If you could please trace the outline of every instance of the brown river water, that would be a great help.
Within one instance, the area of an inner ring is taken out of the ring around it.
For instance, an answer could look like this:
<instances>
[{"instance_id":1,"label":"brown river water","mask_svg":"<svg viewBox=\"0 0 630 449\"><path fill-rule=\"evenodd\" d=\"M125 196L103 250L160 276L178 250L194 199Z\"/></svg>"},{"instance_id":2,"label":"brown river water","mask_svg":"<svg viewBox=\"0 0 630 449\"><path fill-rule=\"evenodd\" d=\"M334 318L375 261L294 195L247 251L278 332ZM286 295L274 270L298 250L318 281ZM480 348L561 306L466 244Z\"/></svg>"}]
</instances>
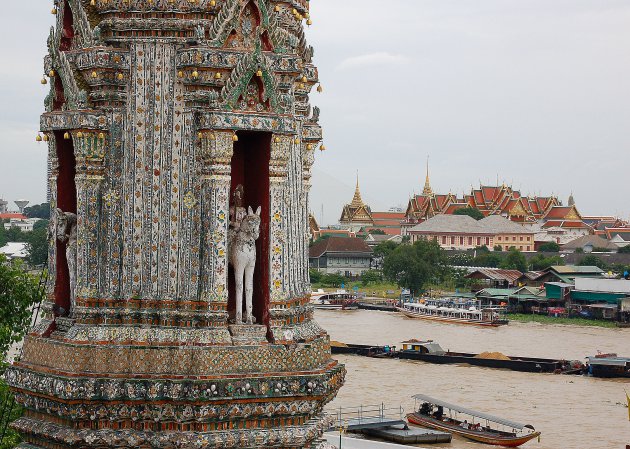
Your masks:
<instances>
[{"instance_id":1,"label":"brown river water","mask_svg":"<svg viewBox=\"0 0 630 449\"><path fill-rule=\"evenodd\" d=\"M355 356L334 356L347 367L346 383L328 409L385 403L385 407L402 405L406 413L414 410L413 394L422 393L453 403L516 421L531 424L542 433L540 442L533 440L521 447L536 449L601 449L624 448L630 441L630 426L624 388L630 393L630 379L598 379L581 376L525 373L463 365L438 365L415 361L391 359L377 359ZM486 328L429 322L405 317L396 313L358 310L352 311L316 310L316 320L329 332L331 339L346 343L402 346L400 342L411 338L435 340L445 349L461 352L499 351L507 355L584 360L584 356L604 352L615 352L622 356L630 356L630 329L618 329L514 322L498 328ZM485 446L455 436L451 444L419 445L432 448L473 449Z\"/></svg>"}]
</instances>

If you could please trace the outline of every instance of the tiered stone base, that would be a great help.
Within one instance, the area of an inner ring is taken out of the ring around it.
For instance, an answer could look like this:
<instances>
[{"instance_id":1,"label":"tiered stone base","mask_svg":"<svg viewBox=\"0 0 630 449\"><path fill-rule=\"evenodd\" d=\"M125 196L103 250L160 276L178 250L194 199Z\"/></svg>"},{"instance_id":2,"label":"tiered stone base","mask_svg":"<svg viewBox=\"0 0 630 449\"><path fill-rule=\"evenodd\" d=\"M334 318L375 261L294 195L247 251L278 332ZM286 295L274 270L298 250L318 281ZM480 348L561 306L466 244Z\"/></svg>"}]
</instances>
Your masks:
<instances>
[{"instance_id":1,"label":"tiered stone base","mask_svg":"<svg viewBox=\"0 0 630 449\"><path fill-rule=\"evenodd\" d=\"M166 448L189 449L218 448L260 449L264 448L297 449L320 448L322 435L331 423L321 414L324 404L332 400L343 383L345 369L330 358L329 340L325 333L307 342L287 344L271 344L264 337L266 327L261 326L230 326L232 345L131 345L120 343L103 344L72 341L59 335L48 338L30 335L26 340L22 359L7 372L6 378L16 395L17 401L25 407L25 415L13 424L25 440L22 448L53 449L88 448Z\"/></svg>"}]
</instances>

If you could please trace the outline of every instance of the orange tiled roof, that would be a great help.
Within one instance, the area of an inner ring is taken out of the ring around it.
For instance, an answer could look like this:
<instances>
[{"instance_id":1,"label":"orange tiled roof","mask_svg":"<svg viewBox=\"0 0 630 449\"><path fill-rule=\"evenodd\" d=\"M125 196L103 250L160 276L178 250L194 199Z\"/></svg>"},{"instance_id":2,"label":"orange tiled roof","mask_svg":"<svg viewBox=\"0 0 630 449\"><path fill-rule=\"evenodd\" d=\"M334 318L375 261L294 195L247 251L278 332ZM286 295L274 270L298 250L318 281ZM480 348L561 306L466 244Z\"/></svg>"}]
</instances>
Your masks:
<instances>
[{"instance_id":1,"label":"orange tiled roof","mask_svg":"<svg viewBox=\"0 0 630 449\"><path fill-rule=\"evenodd\" d=\"M0 219L11 219L26 220L27 218L26 216L20 213L14 212L6 212L8 213L4 213L0 214Z\"/></svg>"}]
</instances>

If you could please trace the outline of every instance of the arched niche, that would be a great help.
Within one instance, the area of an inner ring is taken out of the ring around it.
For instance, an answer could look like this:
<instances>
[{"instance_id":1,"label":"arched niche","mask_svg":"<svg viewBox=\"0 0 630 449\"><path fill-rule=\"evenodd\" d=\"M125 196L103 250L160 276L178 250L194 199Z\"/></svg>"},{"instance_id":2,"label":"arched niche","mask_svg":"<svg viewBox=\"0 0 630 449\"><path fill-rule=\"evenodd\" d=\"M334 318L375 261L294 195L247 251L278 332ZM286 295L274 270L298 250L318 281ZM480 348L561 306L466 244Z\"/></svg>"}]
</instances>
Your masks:
<instances>
[{"instance_id":1,"label":"arched niche","mask_svg":"<svg viewBox=\"0 0 630 449\"><path fill-rule=\"evenodd\" d=\"M64 139L65 131L55 131L54 135L56 146L56 153L58 161L58 173L56 187L57 198L56 207L60 209L64 212L77 213L77 192L75 179L76 173L76 161L74 147L72 138ZM55 305L54 311L56 316L64 316L68 314L71 308L70 291L70 278L68 264L66 257L66 244L56 240L56 272L54 293Z\"/></svg>"},{"instance_id":2,"label":"arched niche","mask_svg":"<svg viewBox=\"0 0 630 449\"><path fill-rule=\"evenodd\" d=\"M270 161L272 133L264 132L242 131L238 134L238 141L234 143L234 149L231 164L231 195L239 184L244 186L244 207L251 206L253 210L261 206L261 217L260 236L256 243L256 265L254 275L253 312L257 324L269 325L269 306L270 302L269 265L270 187L269 167ZM234 273L230 266L228 274L228 310L233 317L235 310L235 296ZM243 308L245 317L245 301L243 301Z\"/></svg>"},{"instance_id":3,"label":"arched niche","mask_svg":"<svg viewBox=\"0 0 630 449\"><path fill-rule=\"evenodd\" d=\"M67 51L72 49L73 41L75 37L74 23L74 19L73 15L72 10L67 0L63 1L63 7L62 24L63 26L61 30L60 45L59 49L62 51Z\"/></svg>"}]
</instances>

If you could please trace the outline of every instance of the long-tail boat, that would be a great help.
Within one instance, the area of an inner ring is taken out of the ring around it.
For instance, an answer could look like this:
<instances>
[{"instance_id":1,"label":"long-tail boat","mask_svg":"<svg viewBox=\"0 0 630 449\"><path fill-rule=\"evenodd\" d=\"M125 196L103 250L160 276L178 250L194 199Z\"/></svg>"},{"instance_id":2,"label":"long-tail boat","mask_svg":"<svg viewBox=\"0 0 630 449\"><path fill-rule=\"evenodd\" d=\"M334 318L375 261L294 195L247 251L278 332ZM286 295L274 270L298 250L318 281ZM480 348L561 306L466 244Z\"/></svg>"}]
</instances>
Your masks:
<instances>
[{"instance_id":1,"label":"long-tail boat","mask_svg":"<svg viewBox=\"0 0 630 449\"><path fill-rule=\"evenodd\" d=\"M506 447L517 447L535 438L539 438L540 432L536 431L533 426L512 421L452 404L429 396L419 394L412 397L416 400L416 412L407 415L407 420L411 424L453 433L477 442Z\"/></svg>"}]
</instances>

